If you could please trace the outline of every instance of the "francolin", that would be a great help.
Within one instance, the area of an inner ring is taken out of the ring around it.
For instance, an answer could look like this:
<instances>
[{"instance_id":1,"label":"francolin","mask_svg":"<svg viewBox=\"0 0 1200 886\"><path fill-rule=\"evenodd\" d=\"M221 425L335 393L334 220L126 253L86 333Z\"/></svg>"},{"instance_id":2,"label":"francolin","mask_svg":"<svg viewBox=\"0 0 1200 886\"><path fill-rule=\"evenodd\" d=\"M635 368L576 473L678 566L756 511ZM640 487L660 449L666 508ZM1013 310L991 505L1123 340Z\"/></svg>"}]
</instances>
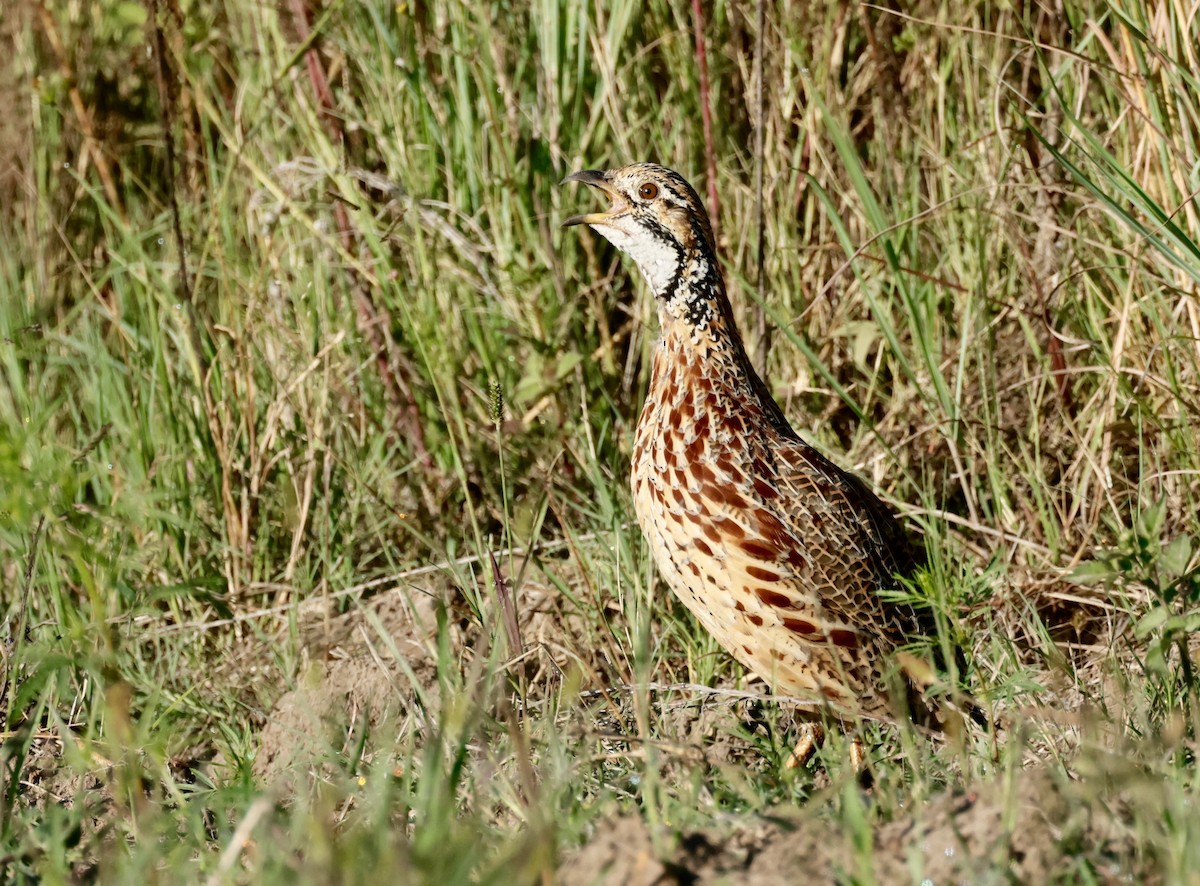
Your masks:
<instances>
[{"instance_id":1,"label":"francolin","mask_svg":"<svg viewBox=\"0 0 1200 886\"><path fill-rule=\"evenodd\" d=\"M910 692L895 692L895 653L911 635L925 633L929 625L911 607L888 602L878 593L915 568L918 557L892 511L856 477L841 470L798 436L750 363L728 301L708 216L694 189L679 174L655 164L640 163L609 171L578 171L564 180L584 183L609 198L608 210L571 217L563 226L587 224L635 261L654 294L661 334L654 351L649 390L636 431L631 478L636 515L662 578L708 631L741 662L782 695L811 699L840 720L893 719L906 714ZM810 726L796 753L806 757L820 737L819 726Z\"/></svg>"}]
</instances>

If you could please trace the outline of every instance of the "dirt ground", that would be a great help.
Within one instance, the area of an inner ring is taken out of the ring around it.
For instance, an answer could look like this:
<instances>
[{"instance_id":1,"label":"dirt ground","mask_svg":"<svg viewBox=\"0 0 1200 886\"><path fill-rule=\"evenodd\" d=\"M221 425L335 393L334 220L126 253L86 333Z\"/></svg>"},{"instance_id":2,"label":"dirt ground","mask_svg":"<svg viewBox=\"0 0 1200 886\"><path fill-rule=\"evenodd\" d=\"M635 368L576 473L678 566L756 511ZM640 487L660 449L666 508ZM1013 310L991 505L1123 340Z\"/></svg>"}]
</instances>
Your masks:
<instances>
[{"instance_id":1,"label":"dirt ground","mask_svg":"<svg viewBox=\"0 0 1200 886\"><path fill-rule=\"evenodd\" d=\"M938 795L871 830L852 834L809 809L771 809L698 831L652 830L641 817L622 815L599 820L580 847L564 851L556 878L563 884L779 883L784 882L972 883L1043 883L1074 872L1074 850L1082 846L1105 882L1131 882L1120 875L1137 867L1132 843L1107 797L1034 765L1027 770ZM451 590L435 579L382 594L351 614L332 616L314 605L302 614L301 629L310 665L299 686L280 697L262 730L255 774L284 791L296 789L298 773L316 775L309 763L356 741L362 729L428 716L437 706L436 608ZM664 708L671 732L710 762L739 761L753 767L762 764L722 721L738 715L732 706L715 707L692 703ZM520 624L524 637L552 636L563 629L551 605L554 590L533 577L523 585ZM873 802L868 790L861 795L865 806Z\"/></svg>"},{"instance_id":2,"label":"dirt ground","mask_svg":"<svg viewBox=\"0 0 1200 886\"><path fill-rule=\"evenodd\" d=\"M1098 856L1112 858L1102 882L1122 883L1132 849L1117 823L1080 802L1083 798L1044 772L1032 772L1011 784L990 781L968 791L947 792L869 834L869 852L856 845L860 835L848 834L816 816L772 810L725 829L661 835L657 844L644 820L629 815L602 822L585 845L561 861L559 883L646 886L723 882L755 886L802 881L814 883L852 882L957 884L1046 883L1075 871L1070 846L1087 846L1093 863Z\"/></svg>"}]
</instances>

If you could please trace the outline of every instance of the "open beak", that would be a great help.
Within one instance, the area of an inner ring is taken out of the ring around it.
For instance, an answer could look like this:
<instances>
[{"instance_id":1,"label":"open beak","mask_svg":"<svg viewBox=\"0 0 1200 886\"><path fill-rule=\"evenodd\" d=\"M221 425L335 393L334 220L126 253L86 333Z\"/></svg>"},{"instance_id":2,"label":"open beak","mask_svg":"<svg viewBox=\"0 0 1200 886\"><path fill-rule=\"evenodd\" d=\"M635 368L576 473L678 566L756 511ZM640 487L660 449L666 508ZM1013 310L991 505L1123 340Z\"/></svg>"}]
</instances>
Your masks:
<instances>
[{"instance_id":1,"label":"open beak","mask_svg":"<svg viewBox=\"0 0 1200 886\"><path fill-rule=\"evenodd\" d=\"M603 224L623 214L628 207L610 182L605 172L597 170L582 170L569 175L560 183L581 182L603 193L609 198L610 206L608 211L583 214L570 217L562 223L562 228L582 224Z\"/></svg>"}]
</instances>

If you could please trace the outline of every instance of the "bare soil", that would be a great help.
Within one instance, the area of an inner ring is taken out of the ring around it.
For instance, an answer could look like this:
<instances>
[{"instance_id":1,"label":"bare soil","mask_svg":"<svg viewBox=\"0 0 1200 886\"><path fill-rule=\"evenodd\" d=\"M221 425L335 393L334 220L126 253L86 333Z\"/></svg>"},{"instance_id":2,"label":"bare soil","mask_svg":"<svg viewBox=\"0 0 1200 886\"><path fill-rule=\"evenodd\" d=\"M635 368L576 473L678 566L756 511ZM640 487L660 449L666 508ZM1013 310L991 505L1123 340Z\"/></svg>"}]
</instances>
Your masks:
<instances>
[{"instance_id":1,"label":"bare soil","mask_svg":"<svg viewBox=\"0 0 1200 886\"><path fill-rule=\"evenodd\" d=\"M1122 883L1135 862L1133 842L1103 804L1087 803L1079 791L1041 770L1010 780L999 780L937 795L917 809L864 835L848 833L818 816L792 810L772 810L724 829L654 835L642 818L626 815L601 822L584 846L563 858L558 875L559 883L646 886L721 882L756 886L803 881L814 883L854 882L959 884L1048 883L1077 871L1075 850L1085 847L1089 861L1098 867L1103 882ZM870 850L864 852L859 840L866 840Z\"/></svg>"},{"instance_id":2,"label":"bare soil","mask_svg":"<svg viewBox=\"0 0 1200 886\"><path fill-rule=\"evenodd\" d=\"M600 820L581 846L564 851L556 879L563 884L781 883L803 879L810 882L1044 883L1075 872L1078 852L1085 851L1091 868L1119 883L1118 873L1138 869L1131 836L1121 828L1120 803L1092 786L1086 790L1037 767L960 790L947 791L877 826L852 834L822 816L819 804L773 809L701 830L655 832L640 816L618 815ZM254 772L285 795L321 774L318 761L359 741L364 730L405 729L434 714L439 702L436 639L439 614L453 623L460 590L433 575L427 581L380 594L348 613L335 615L312 604L301 614L301 634L309 663L296 688L279 697L263 728ZM746 736L755 729L755 702L696 700L675 692L657 705L661 734L677 736L664 776L687 761L737 765L751 774L766 765ZM569 667L573 649L588 641L579 631L582 623L560 608L561 595L533 568L522 583L519 627L531 654L528 675ZM612 736L612 751L629 750L621 735L633 717L625 702L614 694L607 705L596 705L583 728ZM470 651L474 641L463 619L452 632L457 654ZM868 789L860 797L867 807L874 801Z\"/></svg>"}]
</instances>

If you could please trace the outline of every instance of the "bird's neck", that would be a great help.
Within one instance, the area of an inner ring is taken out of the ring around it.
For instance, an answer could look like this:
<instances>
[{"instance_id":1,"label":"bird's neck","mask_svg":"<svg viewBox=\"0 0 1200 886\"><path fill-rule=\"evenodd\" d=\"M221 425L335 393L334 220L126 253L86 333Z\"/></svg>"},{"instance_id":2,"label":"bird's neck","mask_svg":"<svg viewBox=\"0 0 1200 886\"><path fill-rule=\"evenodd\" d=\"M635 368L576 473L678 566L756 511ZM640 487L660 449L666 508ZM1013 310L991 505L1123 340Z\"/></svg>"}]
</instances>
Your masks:
<instances>
[{"instance_id":1,"label":"bird's neck","mask_svg":"<svg viewBox=\"0 0 1200 886\"><path fill-rule=\"evenodd\" d=\"M797 436L751 363L735 321L720 269L715 259L700 253L685 254L679 272L668 285L655 291L661 334L661 356L671 362L688 364L692 371L686 375L699 380L710 390L715 384L726 388L735 401L757 405L770 425L787 437ZM656 359L654 373L658 374L660 361Z\"/></svg>"},{"instance_id":2,"label":"bird's neck","mask_svg":"<svg viewBox=\"0 0 1200 886\"><path fill-rule=\"evenodd\" d=\"M679 338L681 344L685 339L698 345L708 340L719 349L725 346L736 348L741 346L741 339L735 323L720 269L715 259L699 250L684 252L679 259L674 273L658 285L653 285L663 339Z\"/></svg>"}]
</instances>

